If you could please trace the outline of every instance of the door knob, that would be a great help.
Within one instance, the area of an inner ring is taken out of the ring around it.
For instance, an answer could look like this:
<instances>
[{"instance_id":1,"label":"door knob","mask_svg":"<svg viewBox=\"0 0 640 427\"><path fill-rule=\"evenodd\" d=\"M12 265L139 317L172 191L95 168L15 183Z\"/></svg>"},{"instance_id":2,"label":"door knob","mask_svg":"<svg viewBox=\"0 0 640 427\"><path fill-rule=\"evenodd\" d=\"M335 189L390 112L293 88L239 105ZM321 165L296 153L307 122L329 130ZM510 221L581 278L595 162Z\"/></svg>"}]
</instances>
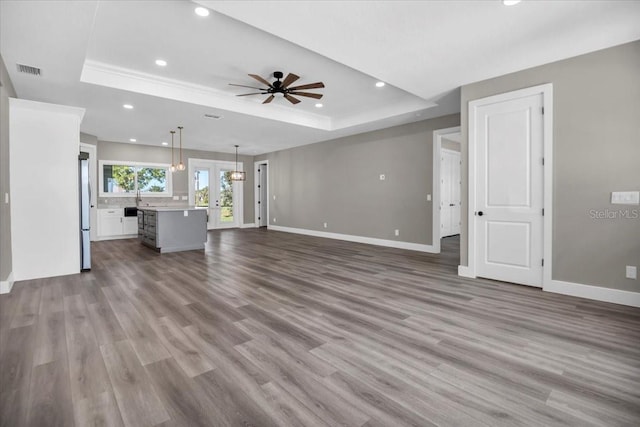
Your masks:
<instances>
[{"instance_id":1,"label":"door knob","mask_svg":"<svg viewBox=\"0 0 640 427\"><path fill-rule=\"evenodd\" d=\"M478 216L482 216L485 214L481 211L480 211L478 212L477 213Z\"/></svg>"},{"instance_id":2,"label":"door knob","mask_svg":"<svg viewBox=\"0 0 640 427\"><path fill-rule=\"evenodd\" d=\"M451 203L453 204L448 205L451 207L455 206L455 204Z\"/></svg>"}]
</instances>

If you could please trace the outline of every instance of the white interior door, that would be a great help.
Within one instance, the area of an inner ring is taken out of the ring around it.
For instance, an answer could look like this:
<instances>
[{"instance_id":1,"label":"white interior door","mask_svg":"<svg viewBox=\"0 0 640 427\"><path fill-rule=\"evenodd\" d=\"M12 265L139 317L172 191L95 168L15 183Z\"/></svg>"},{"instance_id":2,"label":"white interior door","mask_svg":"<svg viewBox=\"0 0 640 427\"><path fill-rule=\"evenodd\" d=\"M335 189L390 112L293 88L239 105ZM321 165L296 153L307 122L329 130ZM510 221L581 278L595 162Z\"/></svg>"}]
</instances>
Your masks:
<instances>
[{"instance_id":1,"label":"white interior door","mask_svg":"<svg viewBox=\"0 0 640 427\"><path fill-rule=\"evenodd\" d=\"M440 208L441 231L440 238L460 234L460 212L461 208L460 189L461 180L460 173L460 152L445 149L441 149L441 154L440 177Z\"/></svg>"},{"instance_id":2,"label":"white interior door","mask_svg":"<svg viewBox=\"0 0 640 427\"><path fill-rule=\"evenodd\" d=\"M542 287L543 227L543 146L542 93L478 106L475 111L474 136L476 143L476 205L475 214L476 246L476 271L478 276L533 286Z\"/></svg>"},{"instance_id":3,"label":"white interior door","mask_svg":"<svg viewBox=\"0 0 640 427\"><path fill-rule=\"evenodd\" d=\"M229 180L231 173L234 169L234 165L227 162L205 161L199 161L189 165L192 177L192 187L190 191L190 198L197 208L208 209L208 220L207 225L208 229L234 228L240 226L242 196L238 182Z\"/></svg>"}]
</instances>

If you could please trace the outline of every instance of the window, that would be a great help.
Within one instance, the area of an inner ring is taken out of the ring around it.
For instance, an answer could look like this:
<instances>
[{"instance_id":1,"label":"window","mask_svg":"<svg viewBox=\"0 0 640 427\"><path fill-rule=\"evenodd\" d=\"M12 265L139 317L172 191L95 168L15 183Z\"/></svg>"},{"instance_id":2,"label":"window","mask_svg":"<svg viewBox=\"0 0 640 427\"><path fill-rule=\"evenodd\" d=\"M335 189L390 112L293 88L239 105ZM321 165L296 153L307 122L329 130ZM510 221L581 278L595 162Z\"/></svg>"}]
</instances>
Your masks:
<instances>
[{"instance_id":1,"label":"window","mask_svg":"<svg viewBox=\"0 0 640 427\"><path fill-rule=\"evenodd\" d=\"M171 174L169 170L169 165L159 164L146 164L134 162L100 161L100 196L135 196L138 190L145 196L171 196Z\"/></svg>"}]
</instances>

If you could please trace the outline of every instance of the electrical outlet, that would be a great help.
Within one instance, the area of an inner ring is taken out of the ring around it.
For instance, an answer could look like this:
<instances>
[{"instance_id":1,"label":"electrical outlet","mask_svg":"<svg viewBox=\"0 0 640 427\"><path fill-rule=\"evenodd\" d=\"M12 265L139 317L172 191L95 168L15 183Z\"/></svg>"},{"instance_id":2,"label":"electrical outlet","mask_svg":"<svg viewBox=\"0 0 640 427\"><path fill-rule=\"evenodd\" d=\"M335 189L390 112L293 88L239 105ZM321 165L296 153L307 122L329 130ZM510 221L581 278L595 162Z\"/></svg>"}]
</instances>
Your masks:
<instances>
[{"instance_id":1,"label":"electrical outlet","mask_svg":"<svg viewBox=\"0 0 640 427\"><path fill-rule=\"evenodd\" d=\"M275 216L273 219L273 223L276 223L276 219Z\"/></svg>"},{"instance_id":2,"label":"electrical outlet","mask_svg":"<svg viewBox=\"0 0 640 427\"><path fill-rule=\"evenodd\" d=\"M273 195L273 200L276 200L276 195Z\"/></svg>"},{"instance_id":3,"label":"electrical outlet","mask_svg":"<svg viewBox=\"0 0 640 427\"><path fill-rule=\"evenodd\" d=\"M626 266L626 278L631 279L637 279L637 267L635 266Z\"/></svg>"},{"instance_id":4,"label":"electrical outlet","mask_svg":"<svg viewBox=\"0 0 640 427\"><path fill-rule=\"evenodd\" d=\"M399 236L399 229L395 229L395 236Z\"/></svg>"},{"instance_id":5,"label":"electrical outlet","mask_svg":"<svg viewBox=\"0 0 640 427\"><path fill-rule=\"evenodd\" d=\"M323 225L324 228L327 228L328 226L327 222L324 222Z\"/></svg>"},{"instance_id":6,"label":"electrical outlet","mask_svg":"<svg viewBox=\"0 0 640 427\"><path fill-rule=\"evenodd\" d=\"M179 199L179 196L173 196L173 200L176 201L180 200Z\"/></svg>"},{"instance_id":7,"label":"electrical outlet","mask_svg":"<svg viewBox=\"0 0 640 427\"><path fill-rule=\"evenodd\" d=\"M184 217L188 217L189 216L189 212L188 210L184 210L183 213Z\"/></svg>"},{"instance_id":8,"label":"electrical outlet","mask_svg":"<svg viewBox=\"0 0 640 427\"><path fill-rule=\"evenodd\" d=\"M184 195L180 198L184 201L186 201L188 198L188 196Z\"/></svg>"},{"instance_id":9,"label":"electrical outlet","mask_svg":"<svg viewBox=\"0 0 640 427\"><path fill-rule=\"evenodd\" d=\"M379 177L380 180L383 181L387 178L386 177L385 174L380 174Z\"/></svg>"},{"instance_id":10,"label":"electrical outlet","mask_svg":"<svg viewBox=\"0 0 640 427\"><path fill-rule=\"evenodd\" d=\"M431 194L427 194L427 201L431 201L432 199L432 198Z\"/></svg>"},{"instance_id":11,"label":"electrical outlet","mask_svg":"<svg viewBox=\"0 0 640 427\"><path fill-rule=\"evenodd\" d=\"M9 202L9 193L5 193L5 204L8 204Z\"/></svg>"}]
</instances>

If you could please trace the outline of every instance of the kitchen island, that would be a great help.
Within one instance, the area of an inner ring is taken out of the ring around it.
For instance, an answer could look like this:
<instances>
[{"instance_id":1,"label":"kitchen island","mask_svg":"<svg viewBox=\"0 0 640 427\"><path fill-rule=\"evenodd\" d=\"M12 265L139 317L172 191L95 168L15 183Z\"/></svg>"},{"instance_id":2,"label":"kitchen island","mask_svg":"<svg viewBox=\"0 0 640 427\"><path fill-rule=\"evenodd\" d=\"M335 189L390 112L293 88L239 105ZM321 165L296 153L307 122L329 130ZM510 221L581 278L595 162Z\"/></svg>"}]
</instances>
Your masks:
<instances>
[{"instance_id":1,"label":"kitchen island","mask_svg":"<svg viewBox=\"0 0 640 427\"><path fill-rule=\"evenodd\" d=\"M192 250L203 250L207 239L207 211L203 209L197 209L193 207L138 207L138 238L142 244L162 253Z\"/></svg>"}]
</instances>

